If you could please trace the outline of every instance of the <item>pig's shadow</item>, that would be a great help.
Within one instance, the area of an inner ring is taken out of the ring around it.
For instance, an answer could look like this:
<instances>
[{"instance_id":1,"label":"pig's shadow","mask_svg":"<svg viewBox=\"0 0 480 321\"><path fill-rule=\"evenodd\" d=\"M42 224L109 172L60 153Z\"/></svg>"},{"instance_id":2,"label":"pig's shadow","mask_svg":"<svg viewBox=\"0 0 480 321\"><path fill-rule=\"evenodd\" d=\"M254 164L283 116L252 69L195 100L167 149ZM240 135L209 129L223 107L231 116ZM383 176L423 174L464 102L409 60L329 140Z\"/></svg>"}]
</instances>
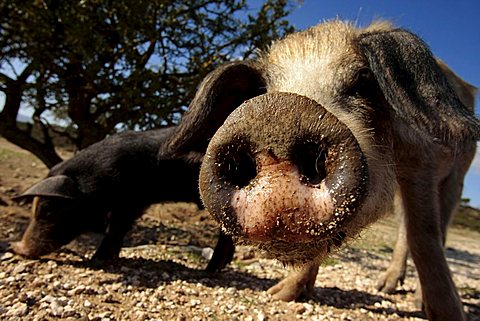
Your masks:
<instances>
[{"instance_id":1,"label":"pig's shadow","mask_svg":"<svg viewBox=\"0 0 480 321\"><path fill-rule=\"evenodd\" d=\"M99 266L87 261L55 260L58 264L68 264L80 268L99 269L119 276L114 282L118 282L135 287L155 288L179 280L194 283L200 283L208 287L233 287L240 290L245 289L250 289L261 291L266 290L275 284L278 280L260 278L244 272L234 270L227 268L217 273L213 273L207 272L202 269L191 268L179 263L169 260L155 260L143 258L128 258L120 257L115 263Z\"/></svg>"},{"instance_id":2,"label":"pig's shadow","mask_svg":"<svg viewBox=\"0 0 480 321\"><path fill-rule=\"evenodd\" d=\"M265 291L280 281L279 279L265 279L243 272L228 268L218 273L209 273L199 269L190 268L180 263L164 260L157 261L143 258L120 258L116 263L97 268L119 276L116 280L105 281L104 284L120 282L126 286L154 288L179 280L191 283L199 283L210 288L217 287L228 288L232 287L239 290L248 289L256 291ZM423 317L422 312L408 312L396 310L391 308L374 307L375 303L387 300L385 297L358 290L344 290L339 288L315 287L313 296L307 302L329 306L341 309L356 309L363 308L376 314L395 314L404 317ZM93 268L90 263L85 261L56 262L60 264L69 264L84 268ZM306 297L300 297L299 302L306 301Z\"/></svg>"},{"instance_id":3,"label":"pig's shadow","mask_svg":"<svg viewBox=\"0 0 480 321\"><path fill-rule=\"evenodd\" d=\"M445 251L447 258L452 259L457 261L462 261L466 263L469 263L480 264L480 256L475 254L470 253L470 252L450 247L446 247L446 253Z\"/></svg>"},{"instance_id":4,"label":"pig's shadow","mask_svg":"<svg viewBox=\"0 0 480 321\"><path fill-rule=\"evenodd\" d=\"M361 308L369 312L372 312L379 315L394 314L404 317L412 317L423 318L424 314L420 311L408 312L399 310L392 308L377 307L374 303L379 303L383 301L389 301L389 299L379 294L377 295L362 291L354 290L346 290L335 287L315 287L312 300L317 303L328 306L332 306L341 309L359 309Z\"/></svg>"},{"instance_id":5,"label":"pig's shadow","mask_svg":"<svg viewBox=\"0 0 480 321\"><path fill-rule=\"evenodd\" d=\"M116 275L119 277L103 281L102 285L121 283L125 286L131 286L135 288L154 288L180 280L192 283L199 283L210 288L217 287L228 288L232 287L239 290L248 289L256 291L264 291L281 281L277 279L270 279L260 278L242 271L238 271L228 268L218 273L209 273L201 269L195 269L170 260L155 260L143 258L129 258L121 257L114 263L101 266L95 265L89 261L82 259L73 251L66 249L61 251L60 256L54 255L47 259L40 259L40 261L54 261L59 265L69 265L81 269L93 269L102 270ZM402 317L422 317L422 313L401 311L390 308L375 307L374 304L388 299L380 295L371 294L367 292L355 290L345 290L334 287L315 287L313 296L308 302L344 309L356 309L363 308L376 314L396 314ZM299 301L305 301L306 297L301 297ZM71 255L77 256L77 259L71 258ZM67 253L67 258L61 257Z\"/></svg>"},{"instance_id":6,"label":"pig's shadow","mask_svg":"<svg viewBox=\"0 0 480 321\"><path fill-rule=\"evenodd\" d=\"M170 260L154 259L137 256L133 257L127 257L121 256L112 263L99 265L92 263L87 257L97 249L104 235L95 233L84 233L68 246L61 249L61 253L68 254L63 258L57 255L53 258L58 264L68 264L76 267L103 270L118 275L117 282L138 287L154 288L178 280L202 284L209 287L233 287L239 289L252 289L262 291L267 289L275 284L275 280L259 278L247 273L227 268L218 273L210 273L202 269L191 268L181 263ZM161 251L160 244L166 245L165 251L181 251L185 257L191 255L198 256L199 254L190 252L187 235L192 234L189 230L168 226L162 224L147 227L136 224L123 243L123 249L129 248L130 254L133 251L150 248L155 251ZM202 258L195 258L201 260L206 268L208 262ZM216 240L213 236L210 245L215 245ZM170 236L176 236L175 240L170 241ZM73 259L72 256L79 259Z\"/></svg>"}]
</instances>

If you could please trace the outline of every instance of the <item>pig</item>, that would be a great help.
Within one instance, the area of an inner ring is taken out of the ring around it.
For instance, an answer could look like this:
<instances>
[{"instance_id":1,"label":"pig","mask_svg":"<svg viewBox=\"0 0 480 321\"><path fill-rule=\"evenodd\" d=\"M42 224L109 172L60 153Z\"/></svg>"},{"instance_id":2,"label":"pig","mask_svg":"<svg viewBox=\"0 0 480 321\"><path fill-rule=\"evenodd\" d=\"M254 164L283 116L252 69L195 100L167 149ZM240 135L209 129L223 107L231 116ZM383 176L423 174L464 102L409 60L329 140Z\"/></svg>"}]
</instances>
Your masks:
<instances>
[{"instance_id":1,"label":"pig","mask_svg":"<svg viewBox=\"0 0 480 321\"><path fill-rule=\"evenodd\" d=\"M91 259L96 263L104 263L112 261L118 257L125 235L149 205L162 202L194 202L201 207L198 189L198 177L200 162L195 155L187 155L182 159L157 161L158 148L175 129L171 127L143 132L130 131L110 136L84 149L71 158L56 165L49 172L47 177L27 190L15 199L33 198L31 220L21 240L12 244L12 249L15 253L28 257L38 257L56 250L70 242L82 233L88 231L105 233L104 238ZM212 258L206 270L213 272L222 268L232 260L234 248L231 238L221 234Z\"/></svg>"},{"instance_id":2,"label":"pig","mask_svg":"<svg viewBox=\"0 0 480 321\"><path fill-rule=\"evenodd\" d=\"M166 157L176 158L191 150L199 152L207 148L201 167L199 183L201 196L206 208L222 226L223 231L238 241L258 247L286 264L301 268L269 290L277 298L290 300L296 298L303 287L311 290L321 261L329 253L357 235L363 229L383 216L390 208L396 194L400 198L405 220L406 239L419 275L424 310L429 320L464 320L463 308L444 255L445 219L450 216L462 187L463 178L475 153L476 142L480 137L480 123L472 111L463 104L428 47L417 35L383 20L360 29L347 21L333 20L293 34L275 42L254 60L233 62L219 67L204 79L176 132L162 146L159 153Z\"/></svg>"}]
</instances>

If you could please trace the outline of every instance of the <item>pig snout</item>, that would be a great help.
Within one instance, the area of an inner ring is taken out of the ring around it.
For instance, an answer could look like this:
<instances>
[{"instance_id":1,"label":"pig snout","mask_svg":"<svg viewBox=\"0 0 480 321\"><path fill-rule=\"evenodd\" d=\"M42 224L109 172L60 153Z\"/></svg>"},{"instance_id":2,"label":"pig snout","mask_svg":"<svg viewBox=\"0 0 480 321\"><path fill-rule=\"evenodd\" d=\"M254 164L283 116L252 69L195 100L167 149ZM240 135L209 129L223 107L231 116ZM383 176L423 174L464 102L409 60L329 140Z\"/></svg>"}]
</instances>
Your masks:
<instances>
[{"instance_id":1,"label":"pig snout","mask_svg":"<svg viewBox=\"0 0 480 321\"><path fill-rule=\"evenodd\" d=\"M248 238L257 241L266 241L272 238L293 241L304 241L319 231L314 228L318 225L322 226L324 222L328 221L327 215L333 211L332 199L322 179L324 169L319 169L320 173L316 173L311 177L302 174L299 167L289 161L279 161L272 155L260 152L255 158L258 170L253 182L233 192L230 203L239 224ZM313 181L318 181L317 185Z\"/></svg>"},{"instance_id":2,"label":"pig snout","mask_svg":"<svg viewBox=\"0 0 480 321\"><path fill-rule=\"evenodd\" d=\"M48 254L60 248L62 244L56 243L51 241L45 242L42 240L34 240L27 236L23 236L23 240L11 243L11 248L13 252L24 257L35 258Z\"/></svg>"},{"instance_id":3,"label":"pig snout","mask_svg":"<svg viewBox=\"0 0 480 321\"><path fill-rule=\"evenodd\" d=\"M15 253L26 257L35 258L48 254L58 249L69 242L80 233L82 226L81 222L75 221L74 216L69 215L69 207L64 204L61 200L35 197L32 204L32 216L28 225L20 241L11 244L11 248Z\"/></svg>"},{"instance_id":4,"label":"pig snout","mask_svg":"<svg viewBox=\"0 0 480 321\"><path fill-rule=\"evenodd\" d=\"M206 208L214 215L227 233L252 243L281 242L304 244L343 235L342 227L355 212L366 192L368 173L366 160L354 136L344 124L313 100L296 94L279 92L262 95L245 102L230 115L211 140L200 172L200 192Z\"/></svg>"},{"instance_id":5,"label":"pig snout","mask_svg":"<svg viewBox=\"0 0 480 321\"><path fill-rule=\"evenodd\" d=\"M35 257L38 255L32 255L29 246L23 241L17 241L19 242L15 242L11 243L11 249L17 254L28 257Z\"/></svg>"}]
</instances>

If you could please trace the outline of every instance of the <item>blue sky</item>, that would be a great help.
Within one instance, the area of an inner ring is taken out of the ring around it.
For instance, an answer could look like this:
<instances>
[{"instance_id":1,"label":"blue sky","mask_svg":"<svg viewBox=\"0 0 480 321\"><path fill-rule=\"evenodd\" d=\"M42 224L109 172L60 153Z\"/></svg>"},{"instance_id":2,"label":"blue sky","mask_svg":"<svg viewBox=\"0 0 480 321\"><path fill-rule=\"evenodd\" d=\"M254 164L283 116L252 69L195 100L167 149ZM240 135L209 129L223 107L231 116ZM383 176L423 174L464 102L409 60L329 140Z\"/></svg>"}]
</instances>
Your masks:
<instances>
[{"instance_id":1,"label":"blue sky","mask_svg":"<svg viewBox=\"0 0 480 321\"><path fill-rule=\"evenodd\" d=\"M381 18L390 20L396 25L410 30L420 36L430 47L434 54L444 61L461 77L476 87L480 87L480 0L458 0L454 1L440 0L432 1L420 0L416 1L394 0L363 0L307 0L299 2L289 17L290 22L298 29L305 29L322 21L338 17L342 19L357 21L360 26L366 25L373 20ZM471 199L471 205L480 208L480 145L478 145L477 155L471 168L466 178L463 196ZM257 0L250 0L249 4L254 7L263 1ZM480 116L480 102L477 94L477 116Z\"/></svg>"}]
</instances>

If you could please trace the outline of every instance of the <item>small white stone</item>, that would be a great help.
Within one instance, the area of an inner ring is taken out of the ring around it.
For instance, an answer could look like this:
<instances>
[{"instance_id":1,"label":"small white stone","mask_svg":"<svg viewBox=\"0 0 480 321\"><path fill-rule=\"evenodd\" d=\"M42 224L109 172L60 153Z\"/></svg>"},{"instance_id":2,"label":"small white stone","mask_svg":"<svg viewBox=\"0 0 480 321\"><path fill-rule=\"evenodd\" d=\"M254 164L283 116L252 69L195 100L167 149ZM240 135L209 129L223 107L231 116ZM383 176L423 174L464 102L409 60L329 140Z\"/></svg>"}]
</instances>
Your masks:
<instances>
[{"instance_id":1,"label":"small white stone","mask_svg":"<svg viewBox=\"0 0 480 321\"><path fill-rule=\"evenodd\" d=\"M9 316L12 316L21 317L26 315L28 311L28 307L27 304L19 302L17 302L9 309L8 309L6 314Z\"/></svg>"},{"instance_id":2,"label":"small white stone","mask_svg":"<svg viewBox=\"0 0 480 321\"><path fill-rule=\"evenodd\" d=\"M212 258L214 251L212 248L208 247L204 248L203 248L201 253L202 257L209 261Z\"/></svg>"},{"instance_id":3,"label":"small white stone","mask_svg":"<svg viewBox=\"0 0 480 321\"><path fill-rule=\"evenodd\" d=\"M9 252L5 252L0 258L1 261L5 261L13 257L14 255L14 254Z\"/></svg>"}]
</instances>

